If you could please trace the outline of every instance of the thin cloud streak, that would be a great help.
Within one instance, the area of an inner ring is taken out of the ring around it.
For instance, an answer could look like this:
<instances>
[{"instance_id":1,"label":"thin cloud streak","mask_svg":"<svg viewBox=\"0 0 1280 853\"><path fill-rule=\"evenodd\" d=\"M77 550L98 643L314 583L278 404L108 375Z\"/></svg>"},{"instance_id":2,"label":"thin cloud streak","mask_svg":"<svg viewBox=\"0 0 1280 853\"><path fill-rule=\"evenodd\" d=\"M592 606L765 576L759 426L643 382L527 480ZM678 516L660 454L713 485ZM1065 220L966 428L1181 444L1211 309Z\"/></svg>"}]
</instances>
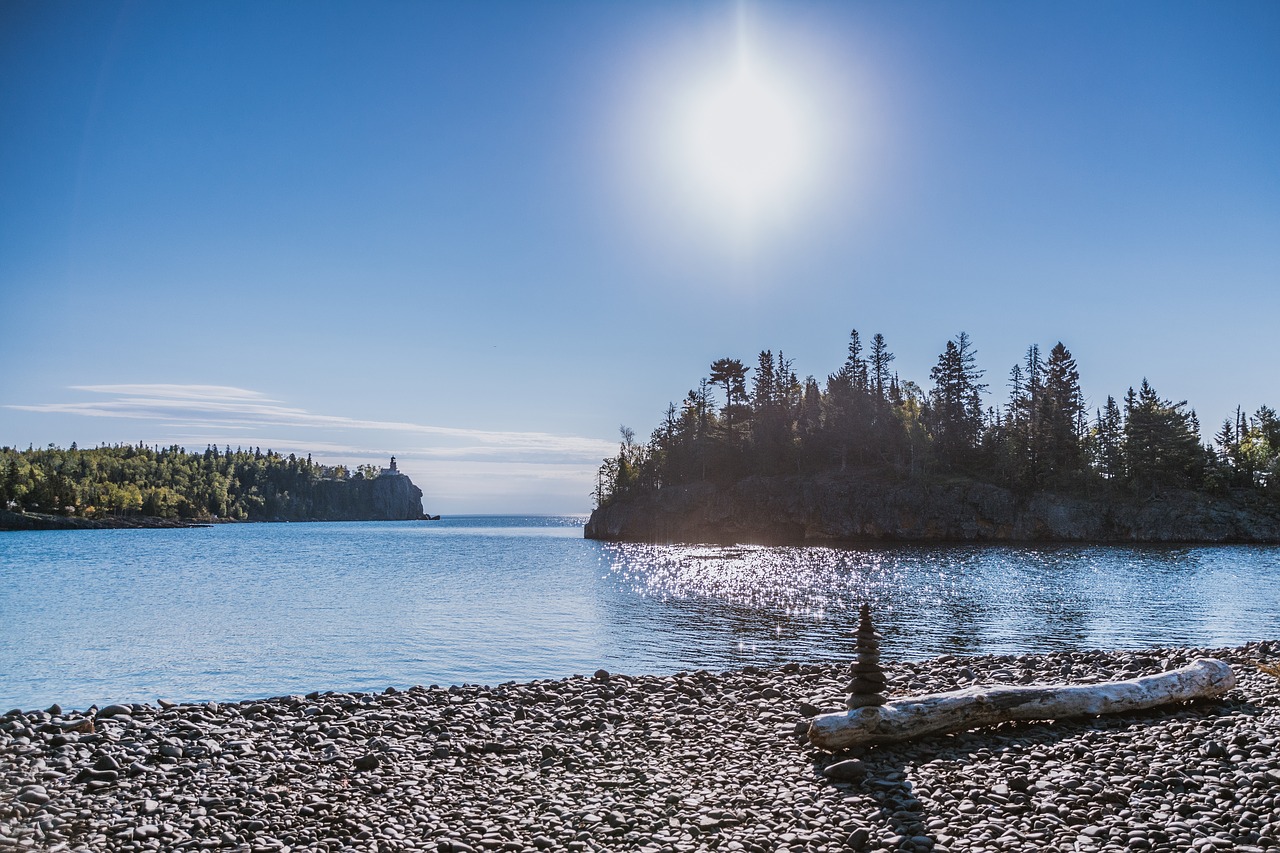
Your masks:
<instances>
[{"instance_id":1,"label":"thin cloud streak","mask_svg":"<svg viewBox=\"0 0 1280 853\"><path fill-rule=\"evenodd\" d=\"M438 447L423 449L424 455L456 456L460 455L493 456L508 454L561 455L582 459L598 459L615 451L614 443L595 439L534 432L508 432L360 419L313 413L301 408L284 406L258 392L226 386L124 384L71 386L72 390L119 395L115 400L36 404L10 404L6 408L30 412L112 418L167 421L191 430L224 430L228 428L287 427L308 429L388 431L468 440L477 444L463 448Z\"/></svg>"},{"instance_id":2,"label":"thin cloud streak","mask_svg":"<svg viewBox=\"0 0 1280 853\"><path fill-rule=\"evenodd\" d=\"M242 400L250 400L262 402L280 402L266 397L260 392L228 386L189 384L108 384L106 385L77 385L69 386L71 390L80 390L98 393L125 395L144 395L177 399Z\"/></svg>"}]
</instances>

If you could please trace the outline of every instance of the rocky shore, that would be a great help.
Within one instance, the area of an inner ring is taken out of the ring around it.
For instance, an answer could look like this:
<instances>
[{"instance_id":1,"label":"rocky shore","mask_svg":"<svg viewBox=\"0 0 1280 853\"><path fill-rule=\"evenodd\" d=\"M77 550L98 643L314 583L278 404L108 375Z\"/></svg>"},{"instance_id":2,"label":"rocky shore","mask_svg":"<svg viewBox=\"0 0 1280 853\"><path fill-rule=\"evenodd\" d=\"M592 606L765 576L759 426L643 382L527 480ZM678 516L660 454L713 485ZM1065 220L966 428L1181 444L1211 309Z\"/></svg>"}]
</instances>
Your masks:
<instances>
[{"instance_id":1,"label":"rocky shore","mask_svg":"<svg viewBox=\"0 0 1280 853\"><path fill-rule=\"evenodd\" d=\"M123 529L160 529L206 527L211 526L205 522L158 518L147 516L125 516L94 519L29 512L14 512L0 509L0 531L37 530Z\"/></svg>"},{"instance_id":2,"label":"rocky shore","mask_svg":"<svg viewBox=\"0 0 1280 853\"><path fill-rule=\"evenodd\" d=\"M1231 649L1180 649L941 659L886 665L894 696L978 684L1086 683L1158 672L1206 655L1232 662L1240 684L1225 699L1137 714L1068 722L1014 724L849 755L820 753L805 742L806 715L842 707L848 664L796 664L718 674L692 672L663 677L612 674L490 687L421 687L378 694L319 693L236 703L115 705L83 712L11 712L0 718L0 848L5 850L452 851L626 850L823 851L1280 851L1280 681L1250 663L1280 657L1280 641Z\"/></svg>"}]
</instances>

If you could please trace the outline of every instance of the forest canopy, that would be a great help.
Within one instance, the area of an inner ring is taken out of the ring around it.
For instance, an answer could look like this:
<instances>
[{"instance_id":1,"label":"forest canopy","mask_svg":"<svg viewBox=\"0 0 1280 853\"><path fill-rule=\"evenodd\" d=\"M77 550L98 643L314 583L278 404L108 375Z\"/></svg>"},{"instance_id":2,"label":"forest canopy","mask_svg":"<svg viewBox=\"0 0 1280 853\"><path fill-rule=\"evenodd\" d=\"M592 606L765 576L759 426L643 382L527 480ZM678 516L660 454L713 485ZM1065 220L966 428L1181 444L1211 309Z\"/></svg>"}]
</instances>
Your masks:
<instances>
[{"instance_id":1,"label":"forest canopy","mask_svg":"<svg viewBox=\"0 0 1280 853\"><path fill-rule=\"evenodd\" d=\"M136 515L185 520L232 519L236 520L299 519L314 517L317 491L322 483L371 479L381 472L375 465L364 465L353 471L343 466L326 466L291 455L285 457L270 450L208 447L202 452L188 452L180 446L158 447L114 445L81 450L73 443L69 449L0 448L0 508L96 519Z\"/></svg>"},{"instance_id":2,"label":"forest canopy","mask_svg":"<svg viewBox=\"0 0 1280 853\"><path fill-rule=\"evenodd\" d=\"M679 405L671 403L647 443L637 443L633 430L623 427L619 453L601 465L593 498L602 507L642 492L697 481L728 483L753 475L811 475L854 468L883 470L905 479L963 476L1027 493L1045 490L1080 493L1107 490L1136 494L1151 490L1186 489L1214 492L1247 488L1280 500L1280 416L1265 404L1251 415L1238 408L1206 444L1195 409L1162 397L1147 381L1091 409L1082 393L1076 359L1060 341L1045 354L1034 344L1009 371L1000 403L982 405L990 384L977 362L974 343L964 331L945 345L924 387L892 370L894 358L882 334L874 334L868 348L854 329L843 364L821 382L810 375L802 380L782 352L761 351L752 367L733 357L719 358Z\"/></svg>"}]
</instances>

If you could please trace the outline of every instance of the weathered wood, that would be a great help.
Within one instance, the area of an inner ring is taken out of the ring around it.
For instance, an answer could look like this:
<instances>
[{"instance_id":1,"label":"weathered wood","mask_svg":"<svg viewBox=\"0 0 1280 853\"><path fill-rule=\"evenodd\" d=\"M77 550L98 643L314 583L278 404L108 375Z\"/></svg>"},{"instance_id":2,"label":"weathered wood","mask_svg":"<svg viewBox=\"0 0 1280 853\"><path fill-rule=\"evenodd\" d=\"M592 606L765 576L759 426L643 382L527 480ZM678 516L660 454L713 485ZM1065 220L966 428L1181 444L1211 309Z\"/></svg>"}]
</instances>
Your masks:
<instances>
[{"instance_id":1,"label":"weathered wood","mask_svg":"<svg viewBox=\"0 0 1280 853\"><path fill-rule=\"evenodd\" d=\"M1235 676L1227 662L1203 657L1184 667L1159 674L1124 681L1082 685L1068 685L976 687L950 692L903 698L884 705L816 716L809 725L809 742L822 749L833 751L856 746L909 740L935 734L959 731L1015 720L1050 720L1136 711L1188 700L1221 696L1235 686Z\"/></svg>"}]
</instances>

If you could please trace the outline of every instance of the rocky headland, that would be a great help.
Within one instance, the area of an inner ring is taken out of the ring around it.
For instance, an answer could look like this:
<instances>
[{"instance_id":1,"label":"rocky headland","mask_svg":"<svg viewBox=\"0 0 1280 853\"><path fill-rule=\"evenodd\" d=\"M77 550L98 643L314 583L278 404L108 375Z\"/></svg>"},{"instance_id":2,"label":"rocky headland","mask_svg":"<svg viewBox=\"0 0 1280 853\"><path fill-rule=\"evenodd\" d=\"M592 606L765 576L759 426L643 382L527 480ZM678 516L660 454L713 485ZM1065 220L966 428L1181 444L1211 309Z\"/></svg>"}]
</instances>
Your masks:
<instances>
[{"instance_id":1,"label":"rocky headland","mask_svg":"<svg viewBox=\"0 0 1280 853\"><path fill-rule=\"evenodd\" d=\"M417 520L425 518L422 506L423 493L405 474L393 473L370 478L331 479L315 481L304 493L292 496L289 503L279 506L275 513L251 517L248 521L342 521ZM94 518L33 512L17 512L0 509L0 530L56 530L146 528L183 528L208 526L211 522L227 520L212 518L160 518L141 514L109 515Z\"/></svg>"},{"instance_id":2,"label":"rocky headland","mask_svg":"<svg viewBox=\"0 0 1280 853\"><path fill-rule=\"evenodd\" d=\"M368 520L415 520L423 518L422 492L406 474L384 474L369 479L323 480L316 483L309 497L306 520L345 521Z\"/></svg>"},{"instance_id":3,"label":"rocky headland","mask_svg":"<svg viewBox=\"0 0 1280 853\"><path fill-rule=\"evenodd\" d=\"M494 686L417 687L378 694L322 693L229 703L114 705L82 711L12 711L0 718L0 849L55 851L223 850L262 853L281 851L820 851L1234 851L1280 853L1280 682L1251 663L1280 656L1280 642L1269 641L1232 649L1179 649L940 659L885 665L895 696L984 684L1089 683L1160 672L1208 655L1232 663L1239 683L1226 697L1140 713L1061 722L1020 723L833 756L806 743L807 716L843 707L848 664L792 664L724 673L688 672L664 677L609 674Z\"/></svg>"},{"instance_id":4,"label":"rocky headland","mask_svg":"<svg viewBox=\"0 0 1280 853\"><path fill-rule=\"evenodd\" d=\"M1221 495L1175 490L1138 495L1116 493L1082 496L1041 492L1025 496L999 486L963 479L934 482L893 480L881 476L833 473L810 477L753 477L724 486L708 483L673 486L612 502L594 511L584 530L586 538L621 541L668 542L743 542L781 544L811 541L846 542L1029 542L1036 541L1108 543L1280 543L1280 505L1253 492Z\"/></svg>"}]
</instances>

